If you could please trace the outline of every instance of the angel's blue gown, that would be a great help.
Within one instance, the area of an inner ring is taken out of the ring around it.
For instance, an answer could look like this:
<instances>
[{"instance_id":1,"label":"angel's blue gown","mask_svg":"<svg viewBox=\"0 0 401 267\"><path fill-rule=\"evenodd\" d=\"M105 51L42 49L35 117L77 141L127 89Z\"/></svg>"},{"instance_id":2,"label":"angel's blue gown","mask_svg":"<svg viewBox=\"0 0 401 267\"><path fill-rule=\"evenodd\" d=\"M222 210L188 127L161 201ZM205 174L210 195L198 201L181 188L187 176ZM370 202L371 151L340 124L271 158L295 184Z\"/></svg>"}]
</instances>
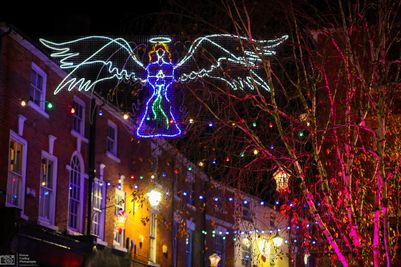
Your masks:
<instances>
[{"instance_id":1,"label":"angel's blue gown","mask_svg":"<svg viewBox=\"0 0 401 267\"><path fill-rule=\"evenodd\" d=\"M165 56L165 51L161 50L157 50L157 61L151 63L146 67L147 79L146 86L151 89L151 96L147 101L145 111L141 119L140 125L137 129L137 136L148 138L155 137L174 137L181 134L181 130L178 125L173 114L172 106L168 89L171 88L174 78L174 71L173 64L168 61L164 60Z\"/></svg>"}]
</instances>

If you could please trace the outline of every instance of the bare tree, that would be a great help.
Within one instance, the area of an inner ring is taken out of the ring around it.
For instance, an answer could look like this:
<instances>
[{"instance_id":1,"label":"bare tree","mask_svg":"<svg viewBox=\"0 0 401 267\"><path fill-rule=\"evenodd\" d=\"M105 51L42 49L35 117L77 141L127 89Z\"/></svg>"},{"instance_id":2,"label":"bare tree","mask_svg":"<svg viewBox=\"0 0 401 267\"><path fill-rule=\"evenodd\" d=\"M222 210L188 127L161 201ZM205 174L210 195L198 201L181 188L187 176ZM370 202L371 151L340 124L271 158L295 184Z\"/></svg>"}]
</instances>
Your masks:
<instances>
[{"instance_id":1,"label":"bare tree","mask_svg":"<svg viewBox=\"0 0 401 267\"><path fill-rule=\"evenodd\" d=\"M227 28L232 33L247 36L251 40L268 31L287 29L290 37L284 48L277 53L277 57L263 58L263 67L271 92L256 87L252 92L234 92L224 86L203 81L194 86L186 85L185 102L189 103L183 123L193 118L201 123L188 124L188 134L176 144L187 151L191 148L190 158L205 162L209 172L220 180L244 190L250 191L263 197L272 196L272 173L280 167L291 175L289 189L278 197L287 201L296 199L298 204L281 210L297 216L292 221L295 225L305 218L314 223L317 228L313 234L322 251L333 252L332 263L338 261L344 266L388 266L400 264L399 235L400 202L399 198L400 168L400 96L400 2L388 0L324 2L317 5L288 1L274 8L282 13L273 22L282 21L282 26L275 24L266 29L264 23L273 17L264 18L263 13L267 11L263 4L246 4L242 2L226 0L221 3L232 24ZM306 237L299 246L314 251ZM194 101L202 102L202 107L193 105ZM212 127L206 126L209 120L213 121Z\"/></svg>"}]
</instances>

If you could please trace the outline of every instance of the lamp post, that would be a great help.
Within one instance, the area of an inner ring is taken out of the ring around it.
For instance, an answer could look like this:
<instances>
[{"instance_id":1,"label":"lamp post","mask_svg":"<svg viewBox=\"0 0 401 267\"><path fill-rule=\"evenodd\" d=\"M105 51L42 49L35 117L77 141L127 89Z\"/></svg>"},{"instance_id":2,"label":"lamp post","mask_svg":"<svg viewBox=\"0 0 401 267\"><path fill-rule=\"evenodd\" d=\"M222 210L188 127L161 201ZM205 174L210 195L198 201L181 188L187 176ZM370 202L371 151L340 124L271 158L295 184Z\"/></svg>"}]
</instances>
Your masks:
<instances>
[{"instance_id":1,"label":"lamp post","mask_svg":"<svg viewBox=\"0 0 401 267\"><path fill-rule=\"evenodd\" d=\"M211 263L210 267L217 267L219 262L221 259L219 255L215 253L213 253L213 254L209 256L210 263Z\"/></svg>"},{"instance_id":2,"label":"lamp post","mask_svg":"<svg viewBox=\"0 0 401 267\"><path fill-rule=\"evenodd\" d=\"M157 222L155 210L156 210L162 198L162 194L158 191L154 189L152 190L146 194L148 198L150 206L151 206L150 215L150 232L149 253L149 261L153 263L157 262L156 261L156 245L157 239L156 241L157 229Z\"/></svg>"}]
</instances>

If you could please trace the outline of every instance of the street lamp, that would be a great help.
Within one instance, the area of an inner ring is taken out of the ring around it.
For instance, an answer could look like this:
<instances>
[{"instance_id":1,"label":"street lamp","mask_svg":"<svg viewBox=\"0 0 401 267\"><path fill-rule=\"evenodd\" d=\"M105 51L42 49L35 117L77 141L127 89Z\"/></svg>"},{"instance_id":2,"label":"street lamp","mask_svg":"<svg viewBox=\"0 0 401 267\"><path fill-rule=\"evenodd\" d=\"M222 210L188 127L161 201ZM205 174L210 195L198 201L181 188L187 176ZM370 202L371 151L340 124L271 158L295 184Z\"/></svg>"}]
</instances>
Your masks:
<instances>
[{"instance_id":1,"label":"street lamp","mask_svg":"<svg viewBox=\"0 0 401 267\"><path fill-rule=\"evenodd\" d=\"M219 255L215 253L213 253L213 254L209 256L210 263L211 263L210 267L217 267L219 262L221 259Z\"/></svg>"},{"instance_id":2,"label":"street lamp","mask_svg":"<svg viewBox=\"0 0 401 267\"><path fill-rule=\"evenodd\" d=\"M277 235L277 236L272 239L273 241L274 246L276 247L280 247L283 243L283 238L281 238L281 237Z\"/></svg>"},{"instance_id":3,"label":"street lamp","mask_svg":"<svg viewBox=\"0 0 401 267\"><path fill-rule=\"evenodd\" d=\"M270 252L270 245L268 241L264 238L259 241L259 250L262 255L267 258L269 256Z\"/></svg>"},{"instance_id":4,"label":"street lamp","mask_svg":"<svg viewBox=\"0 0 401 267\"><path fill-rule=\"evenodd\" d=\"M149 201L150 205L154 208L156 208L159 204L162 198L162 194L161 193L154 189L147 193L147 194Z\"/></svg>"}]
</instances>

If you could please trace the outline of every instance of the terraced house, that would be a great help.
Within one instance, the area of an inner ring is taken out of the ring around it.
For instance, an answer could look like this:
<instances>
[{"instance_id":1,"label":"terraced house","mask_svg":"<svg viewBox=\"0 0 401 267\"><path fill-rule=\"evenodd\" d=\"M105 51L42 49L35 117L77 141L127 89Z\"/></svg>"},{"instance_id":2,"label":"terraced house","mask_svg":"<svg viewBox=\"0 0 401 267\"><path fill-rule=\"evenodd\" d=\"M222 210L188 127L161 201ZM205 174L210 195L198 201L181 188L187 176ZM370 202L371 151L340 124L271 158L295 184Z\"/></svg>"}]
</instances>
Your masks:
<instances>
[{"instance_id":1,"label":"terraced house","mask_svg":"<svg viewBox=\"0 0 401 267\"><path fill-rule=\"evenodd\" d=\"M0 152L0 198L1 236L0 255L25 255L41 266L212 266L217 262L218 266L269 266L274 263L278 266L289 266L286 243L273 243L271 237L279 237L283 240L289 239L285 229L288 222L261 200L212 180L197 166L191 162L164 139L136 139L133 135L135 124L129 114L125 114L96 94L73 91L53 95L54 89L66 74L44 53L39 49L35 41L28 40L20 32L1 25L0 68ZM282 256L274 258L279 249Z\"/></svg>"}]
</instances>

